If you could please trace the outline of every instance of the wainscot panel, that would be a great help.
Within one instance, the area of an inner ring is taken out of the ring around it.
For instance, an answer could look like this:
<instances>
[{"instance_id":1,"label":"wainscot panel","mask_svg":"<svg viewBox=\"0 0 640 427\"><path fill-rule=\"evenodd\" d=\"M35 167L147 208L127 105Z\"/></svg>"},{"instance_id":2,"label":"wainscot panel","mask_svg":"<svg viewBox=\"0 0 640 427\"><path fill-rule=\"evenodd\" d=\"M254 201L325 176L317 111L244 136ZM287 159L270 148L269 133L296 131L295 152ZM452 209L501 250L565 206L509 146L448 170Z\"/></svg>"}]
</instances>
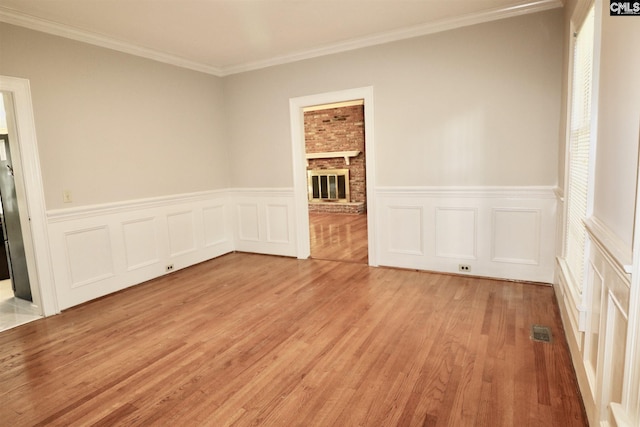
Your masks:
<instances>
[{"instance_id":1,"label":"wainscot panel","mask_svg":"<svg viewBox=\"0 0 640 427\"><path fill-rule=\"evenodd\" d=\"M235 247L238 251L295 257L297 253L295 231L294 193L292 189L236 189L230 191L233 200Z\"/></svg>"},{"instance_id":2,"label":"wainscot panel","mask_svg":"<svg viewBox=\"0 0 640 427\"><path fill-rule=\"evenodd\" d=\"M377 229L379 250L378 261L380 265L465 274L549 283L553 283L556 240L556 198L553 187L452 187L388 188L376 188L378 222Z\"/></svg>"},{"instance_id":3,"label":"wainscot panel","mask_svg":"<svg viewBox=\"0 0 640 427\"><path fill-rule=\"evenodd\" d=\"M232 228L231 201L227 191L215 191L182 195L52 211L48 212L48 225L57 299L61 310L174 271L234 251Z\"/></svg>"},{"instance_id":4,"label":"wainscot panel","mask_svg":"<svg viewBox=\"0 0 640 427\"><path fill-rule=\"evenodd\" d=\"M616 409L621 413L625 378L629 377L625 367L630 365L626 360L631 278L628 272L631 258L631 249L624 246L607 227L596 218L585 219L587 234L587 272L582 292L577 291L580 287L573 283L561 257L558 263L556 288L568 342L587 414L591 424L604 426L625 425L621 420L625 415L615 415Z\"/></svg>"}]
</instances>

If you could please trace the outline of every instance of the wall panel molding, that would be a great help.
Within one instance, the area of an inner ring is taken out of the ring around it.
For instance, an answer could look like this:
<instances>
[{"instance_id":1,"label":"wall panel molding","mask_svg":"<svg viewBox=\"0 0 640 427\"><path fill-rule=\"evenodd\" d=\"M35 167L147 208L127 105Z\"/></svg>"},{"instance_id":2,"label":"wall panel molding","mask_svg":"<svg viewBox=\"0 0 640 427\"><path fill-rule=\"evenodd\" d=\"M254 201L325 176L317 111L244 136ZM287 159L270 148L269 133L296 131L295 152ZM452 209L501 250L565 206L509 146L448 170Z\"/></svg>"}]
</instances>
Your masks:
<instances>
[{"instance_id":1,"label":"wall panel molding","mask_svg":"<svg viewBox=\"0 0 640 427\"><path fill-rule=\"evenodd\" d=\"M166 273L165 268L170 264L179 269L235 250L295 257L299 255L294 190L285 188L267 189L251 188L205 192L49 212L49 233L54 261L54 271L61 307L66 308ZM553 256L555 248L555 196L553 187L426 188L374 189L381 202L372 214L380 218L375 231L380 236L377 248L369 248L380 252L382 265L458 273L458 264L470 264L472 275L551 283L553 276ZM107 227L114 269L114 277L107 277L83 288L83 292L75 292L68 268L59 268L68 265L64 234L94 227ZM519 255L506 261L502 255L514 250ZM527 226L527 234L513 230ZM538 259L533 255L539 247Z\"/></svg>"},{"instance_id":2,"label":"wall panel molding","mask_svg":"<svg viewBox=\"0 0 640 427\"><path fill-rule=\"evenodd\" d=\"M478 229L477 225L478 217L478 208L466 208L436 207L435 218L435 255L439 257L459 259L464 259L477 260L477 241Z\"/></svg>"},{"instance_id":3,"label":"wall panel molding","mask_svg":"<svg viewBox=\"0 0 640 427\"><path fill-rule=\"evenodd\" d=\"M632 326L629 322L632 304L631 287L631 275L626 272L624 259L628 253L605 225L592 217L585 222L587 229L587 249L588 259L586 280L581 294L577 296L568 273L563 266L563 259L558 259L557 284L558 300L569 345L588 417L591 422L600 425L625 425L619 422L629 415L624 411L624 402L625 383L633 373L626 372L633 364L626 360L632 353L628 347L627 336ZM576 324L571 313L580 311L583 321Z\"/></svg>"},{"instance_id":4,"label":"wall panel molding","mask_svg":"<svg viewBox=\"0 0 640 427\"><path fill-rule=\"evenodd\" d=\"M169 253L170 257L174 257L189 253L196 250L195 233L195 227L193 215L193 211L191 209L182 211L168 213L166 216L167 228L169 236Z\"/></svg>"},{"instance_id":5,"label":"wall panel molding","mask_svg":"<svg viewBox=\"0 0 640 427\"><path fill-rule=\"evenodd\" d=\"M203 207L203 219L205 246L209 247L226 242L227 237L227 231L225 221L225 205L221 203L215 205Z\"/></svg>"},{"instance_id":6,"label":"wall panel molding","mask_svg":"<svg viewBox=\"0 0 640 427\"><path fill-rule=\"evenodd\" d=\"M237 215L237 239L241 241L260 242L261 229L260 229L259 202L243 202L241 203L237 203L236 207Z\"/></svg>"},{"instance_id":7,"label":"wall panel molding","mask_svg":"<svg viewBox=\"0 0 640 427\"><path fill-rule=\"evenodd\" d=\"M154 217L145 217L137 219L122 222L123 239L125 247L125 253L127 269L129 271L145 267L160 261L158 255L155 220Z\"/></svg>"},{"instance_id":8,"label":"wall panel molding","mask_svg":"<svg viewBox=\"0 0 640 427\"><path fill-rule=\"evenodd\" d=\"M251 189L220 190L176 195L52 211L48 211L49 238L51 248L56 292L61 310L168 273L166 267L172 265L174 271L236 250L277 255L296 256L293 189ZM87 230L102 230L99 238ZM73 236L69 244L67 236ZM93 254L90 258L81 254Z\"/></svg>"},{"instance_id":9,"label":"wall panel molding","mask_svg":"<svg viewBox=\"0 0 640 427\"><path fill-rule=\"evenodd\" d=\"M388 251L396 254L415 255L420 256L424 255L424 219L423 209L421 206L403 205L388 205L386 221L397 225L394 229L384 230L388 244Z\"/></svg>"},{"instance_id":10,"label":"wall panel molding","mask_svg":"<svg viewBox=\"0 0 640 427\"><path fill-rule=\"evenodd\" d=\"M71 289L88 285L114 276L114 267L108 225L87 228L71 231L64 233L65 241L65 251L67 255L67 263L69 271Z\"/></svg>"},{"instance_id":11,"label":"wall panel molding","mask_svg":"<svg viewBox=\"0 0 640 427\"><path fill-rule=\"evenodd\" d=\"M491 261L518 264L540 265L540 226L542 213L540 209L504 208L492 208L492 216ZM512 235L515 231L517 238Z\"/></svg>"},{"instance_id":12,"label":"wall panel molding","mask_svg":"<svg viewBox=\"0 0 640 427\"><path fill-rule=\"evenodd\" d=\"M268 243L283 244L289 244L291 241L291 237L292 231L289 218L291 214L288 204L280 203L268 203L265 205L266 211L266 222L267 226L266 233L266 240Z\"/></svg>"},{"instance_id":13,"label":"wall panel molding","mask_svg":"<svg viewBox=\"0 0 640 427\"><path fill-rule=\"evenodd\" d=\"M553 283L555 261L556 217L557 198L554 187L380 187L375 189L378 202L379 265L458 273L460 264L469 265L471 275ZM420 212L420 218L397 214L404 211ZM421 243L420 250L416 246L419 238Z\"/></svg>"},{"instance_id":14,"label":"wall panel molding","mask_svg":"<svg viewBox=\"0 0 640 427\"><path fill-rule=\"evenodd\" d=\"M49 222L48 227L56 294L60 309L65 309L168 273L167 266L172 266L173 271L234 251L233 220L231 213L231 199L226 192L214 191L134 201L53 211L48 213Z\"/></svg>"},{"instance_id":15,"label":"wall panel molding","mask_svg":"<svg viewBox=\"0 0 640 427\"><path fill-rule=\"evenodd\" d=\"M233 219L234 229L235 248L239 251L295 257L298 253L296 242L295 201L293 189L284 189L280 188L272 189L249 188L230 190L230 196L233 201L235 215Z\"/></svg>"}]
</instances>

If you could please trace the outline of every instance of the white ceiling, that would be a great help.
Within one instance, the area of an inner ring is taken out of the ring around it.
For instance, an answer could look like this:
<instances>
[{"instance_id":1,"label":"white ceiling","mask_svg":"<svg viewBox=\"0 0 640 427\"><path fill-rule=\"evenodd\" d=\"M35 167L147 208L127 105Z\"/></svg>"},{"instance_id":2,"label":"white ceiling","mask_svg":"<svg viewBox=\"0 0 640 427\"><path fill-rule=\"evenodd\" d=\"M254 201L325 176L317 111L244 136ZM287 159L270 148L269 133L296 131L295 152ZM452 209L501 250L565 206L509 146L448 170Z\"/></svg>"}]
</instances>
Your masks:
<instances>
[{"instance_id":1,"label":"white ceiling","mask_svg":"<svg viewBox=\"0 0 640 427\"><path fill-rule=\"evenodd\" d=\"M562 6L561 0L0 0L0 21L59 35L221 76L297 60L421 35L448 29Z\"/></svg>"}]
</instances>

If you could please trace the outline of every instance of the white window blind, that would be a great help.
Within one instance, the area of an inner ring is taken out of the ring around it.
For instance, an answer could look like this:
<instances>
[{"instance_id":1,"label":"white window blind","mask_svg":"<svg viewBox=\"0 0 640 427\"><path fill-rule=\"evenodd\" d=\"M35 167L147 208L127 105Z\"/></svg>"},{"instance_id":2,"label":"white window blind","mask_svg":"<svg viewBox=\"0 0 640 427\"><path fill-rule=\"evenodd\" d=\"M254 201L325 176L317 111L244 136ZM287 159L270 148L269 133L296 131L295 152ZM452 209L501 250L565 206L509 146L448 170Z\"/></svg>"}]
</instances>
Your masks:
<instances>
[{"instance_id":1,"label":"white window blind","mask_svg":"<svg viewBox=\"0 0 640 427\"><path fill-rule=\"evenodd\" d=\"M587 209L589 174L589 164L591 141L591 114L593 55L594 47L594 8L592 7L575 37L572 86L571 109L569 141L569 164L567 206L567 219L565 241L565 255L567 267L574 280L579 292L582 292L585 264L585 249L586 233L583 221L587 214Z\"/></svg>"}]
</instances>

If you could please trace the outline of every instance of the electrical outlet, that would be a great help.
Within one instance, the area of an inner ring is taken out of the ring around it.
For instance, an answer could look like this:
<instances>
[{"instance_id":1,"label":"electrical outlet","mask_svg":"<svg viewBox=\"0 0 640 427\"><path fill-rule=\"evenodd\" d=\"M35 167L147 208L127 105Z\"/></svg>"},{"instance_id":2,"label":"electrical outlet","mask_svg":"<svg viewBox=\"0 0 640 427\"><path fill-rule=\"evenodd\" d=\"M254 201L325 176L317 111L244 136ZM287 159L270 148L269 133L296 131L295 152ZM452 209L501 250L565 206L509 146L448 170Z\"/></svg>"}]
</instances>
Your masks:
<instances>
[{"instance_id":1,"label":"electrical outlet","mask_svg":"<svg viewBox=\"0 0 640 427\"><path fill-rule=\"evenodd\" d=\"M64 190L63 193L63 203L71 203L72 201L72 195L70 190Z\"/></svg>"},{"instance_id":2,"label":"electrical outlet","mask_svg":"<svg viewBox=\"0 0 640 427\"><path fill-rule=\"evenodd\" d=\"M168 272L172 271L174 267L173 264L170 264L166 266L166 271Z\"/></svg>"},{"instance_id":3,"label":"electrical outlet","mask_svg":"<svg viewBox=\"0 0 640 427\"><path fill-rule=\"evenodd\" d=\"M459 265L459 271L464 272L470 272L471 270L471 269L470 265L460 264Z\"/></svg>"}]
</instances>

